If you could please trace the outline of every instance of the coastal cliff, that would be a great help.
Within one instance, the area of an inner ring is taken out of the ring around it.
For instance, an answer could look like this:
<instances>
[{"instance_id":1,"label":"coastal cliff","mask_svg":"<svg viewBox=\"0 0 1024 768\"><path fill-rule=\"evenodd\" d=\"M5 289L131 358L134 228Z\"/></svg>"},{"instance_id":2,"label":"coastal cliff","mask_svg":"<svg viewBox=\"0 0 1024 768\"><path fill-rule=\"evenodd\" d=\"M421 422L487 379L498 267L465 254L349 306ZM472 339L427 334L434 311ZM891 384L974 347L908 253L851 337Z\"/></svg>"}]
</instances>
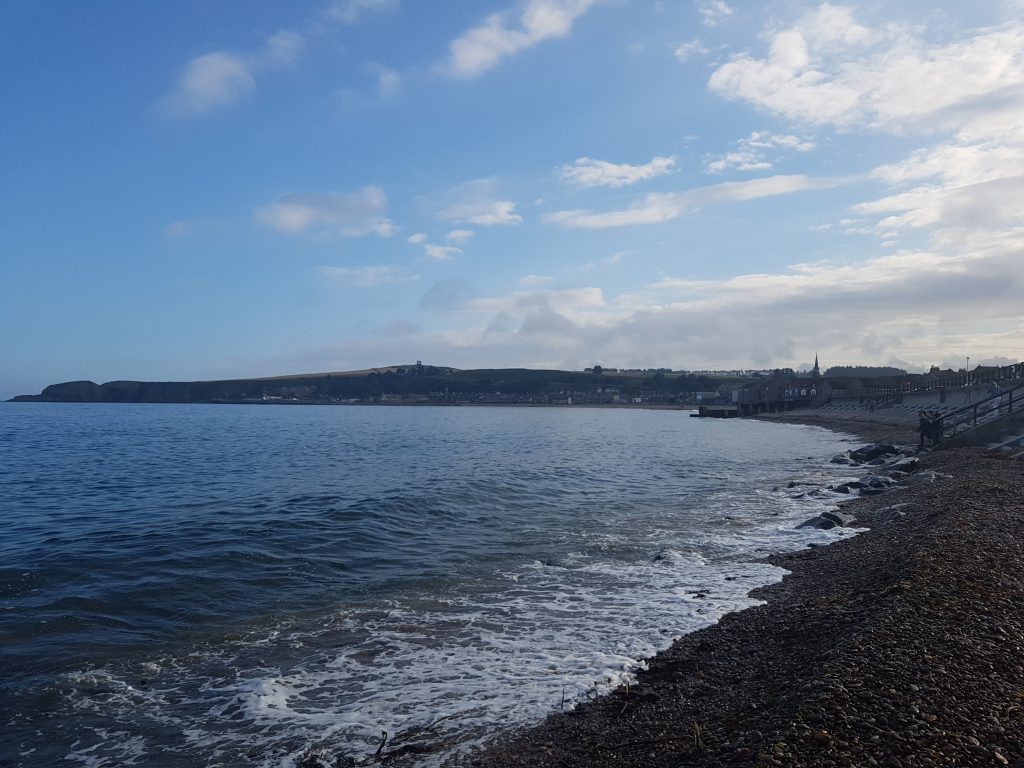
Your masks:
<instances>
[{"instance_id":1,"label":"coastal cliff","mask_svg":"<svg viewBox=\"0 0 1024 768\"><path fill-rule=\"evenodd\" d=\"M480 369L466 370L418 364L391 366L356 372L307 374L266 378L181 382L115 381L99 384L89 381L74 381L49 385L38 395L17 395L12 402L141 403L261 403L284 402L297 403L455 402L559 404L573 403L584 404L634 402L674 404L693 401L694 393L716 389L726 383L741 381L736 377L715 377L691 374L668 374L659 371L611 372L516 369Z\"/></svg>"}]
</instances>

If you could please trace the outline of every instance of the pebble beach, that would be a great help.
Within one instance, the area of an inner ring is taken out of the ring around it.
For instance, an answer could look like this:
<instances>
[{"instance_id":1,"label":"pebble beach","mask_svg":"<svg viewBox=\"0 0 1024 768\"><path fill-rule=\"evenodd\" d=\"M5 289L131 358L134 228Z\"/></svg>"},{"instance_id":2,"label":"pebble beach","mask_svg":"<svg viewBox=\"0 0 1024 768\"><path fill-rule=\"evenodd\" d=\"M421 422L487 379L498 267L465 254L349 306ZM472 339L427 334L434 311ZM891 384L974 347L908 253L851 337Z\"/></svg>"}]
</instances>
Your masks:
<instances>
[{"instance_id":1,"label":"pebble beach","mask_svg":"<svg viewBox=\"0 0 1024 768\"><path fill-rule=\"evenodd\" d=\"M1024 765L1024 462L966 447L925 453L919 471L877 495L854 497L841 508L869 531L836 543L770 559L791 573L780 583L755 592L765 604L726 616L717 624L683 637L652 660L635 685L564 711L475 755L469 764L483 768L559 766L977 766ZM780 418L854 433L868 441L916 445L916 434L905 424L888 424L877 419L811 418L791 414Z\"/></svg>"}]
</instances>

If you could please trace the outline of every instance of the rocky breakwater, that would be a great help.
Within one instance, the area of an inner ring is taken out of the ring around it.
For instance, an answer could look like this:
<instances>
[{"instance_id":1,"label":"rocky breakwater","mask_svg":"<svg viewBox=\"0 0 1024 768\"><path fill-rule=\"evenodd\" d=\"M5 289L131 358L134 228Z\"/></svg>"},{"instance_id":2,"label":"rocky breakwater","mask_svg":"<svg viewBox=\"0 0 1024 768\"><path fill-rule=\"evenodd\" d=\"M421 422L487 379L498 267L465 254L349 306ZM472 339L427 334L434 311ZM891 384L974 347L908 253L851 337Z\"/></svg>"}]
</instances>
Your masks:
<instances>
[{"instance_id":1,"label":"rocky breakwater","mask_svg":"<svg viewBox=\"0 0 1024 768\"><path fill-rule=\"evenodd\" d=\"M860 477L832 486L826 490L837 494L863 496L874 496L890 491L930 483L947 475L931 470L922 470L921 460L911 448L900 448L889 444L873 443L832 457L831 463L854 467L865 472ZM837 527L854 527L857 523L856 517L841 509L827 511L804 522L797 528L831 529ZM899 504L889 509L889 517L882 523L888 523L905 515Z\"/></svg>"},{"instance_id":2,"label":"rocky breakwater","mask_svg":"<svg viewBox=\"0 0 1024 768\"><path fill-rule=\"evenodd\" d=\"M871 530L834 544L772 558L791 573L780 583L756 592L767 604L726 616L716 625L678 639L670 649L654 658L636 685L550 717L540 725L498 741L468 762L486 768L616 766L811 766L821 768L840 766L1010 766L1024 768L1024 503L1024 476L1017 461L970 448L923 455L919 466L877 494L852 494L841 510ZM887 451L865 461L847 456L864 475L895 471L891 464L912 456Z\"/></svg>"}]
</instances>

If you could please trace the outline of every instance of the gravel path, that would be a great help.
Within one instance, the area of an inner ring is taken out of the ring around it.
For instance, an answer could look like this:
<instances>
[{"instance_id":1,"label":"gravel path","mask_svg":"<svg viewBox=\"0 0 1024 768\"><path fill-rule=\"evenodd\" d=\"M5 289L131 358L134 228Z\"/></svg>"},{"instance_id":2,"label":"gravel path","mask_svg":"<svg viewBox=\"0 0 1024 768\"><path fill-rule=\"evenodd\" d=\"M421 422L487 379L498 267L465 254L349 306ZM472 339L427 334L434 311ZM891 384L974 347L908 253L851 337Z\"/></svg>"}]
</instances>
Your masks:
<instances>
[{"instance_id":1,"label":"gravel path","mask_svg":"<svg viewBox=\"0 0 1024 768\"><path fill-rule=\"evenodd\" d=\"M969 448L925 454L925 468L947 475L931 483L912 482L877 496L859 498L843 508L873 530L833 545L773 559L793 575L758 593L768 604L724 617L718 624L685 637L654 659L636 686L551 717L478 755L470 764L488 768L539 766L1011 766L1024 767L1024 463ZM905 425L900 439L895 431L802 419L872 438L909 442ZM896 503L904 517L884 523Z\"/></svg>"}]
</instances>

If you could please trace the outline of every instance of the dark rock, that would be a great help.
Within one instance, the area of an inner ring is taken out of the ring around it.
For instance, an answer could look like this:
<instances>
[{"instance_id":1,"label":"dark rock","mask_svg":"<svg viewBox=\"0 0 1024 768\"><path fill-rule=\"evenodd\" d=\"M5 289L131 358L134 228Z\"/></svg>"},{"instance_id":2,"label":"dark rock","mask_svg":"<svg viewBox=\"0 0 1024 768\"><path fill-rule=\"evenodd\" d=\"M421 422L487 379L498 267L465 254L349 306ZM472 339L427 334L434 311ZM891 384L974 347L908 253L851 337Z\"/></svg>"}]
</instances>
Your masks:
<instances>
[{"instance_id":1,"label":"dark rock","mask_svg":"<svg viewBox=\"0 0 1024 768\"><path fill-rule=\"evenodd\" d=\"M822 513L819 517L823 520L832 521L836 526L843 527L851 527L856 521L853 516L837 511L830 510Z\"/></svg>"},{"instance_id":2,"label":"dark rock","mask_svg":"<svg viewBox=\"0 0 1024 768\"><path fill-rule=\"evenodd\" d=\"M890 470L899 471L909 473L916 471L920 466L920 459L916 457L903 457L887 464L886 468Z\"/></svg>"},{"instance_id":3,"label":"dark rock","mask_svg":"<svg viewBox=\"0 0 1024 768\"><path fill-rule=\"evenodd\" d=\"M885 455L897 454L898 450L895 446L886 444L871 444L850 452L850 458L858 462L864 463Z\"/></svg>"},{"instance_id":4,"label":"dark rock","mask_svg":"<svg viewBox=\"0 0 1024 768\"><path fill-rule=\"evenodd\" d=\"M837 523L833 520L826 518L820 515L809 519L797 526L797 529L813 528L823 530L828 530L837 527Z\"/></svg>"},{"instance_id":5,"label":"dark rock","mask_svg":"<svg viewBox=\"0 0 1024 768\"><path fill-rule=\"evenodd\" d=\"M860 489L859 493L863 496L873 495L877 495L885 492L887 488L868 487Z\"/></svg>"},{"instance_id":6,"label":"dark rock","mask_svg":"<svg viewBox=\"0 0 1024 768\"><path fill-rule=\"evenodd\" d=\"M888 513L882 521L883 526L892 524L898 522L906 517L906 513L901 510L896 510L894 509Z\"/></svg>"}]
</instances>

